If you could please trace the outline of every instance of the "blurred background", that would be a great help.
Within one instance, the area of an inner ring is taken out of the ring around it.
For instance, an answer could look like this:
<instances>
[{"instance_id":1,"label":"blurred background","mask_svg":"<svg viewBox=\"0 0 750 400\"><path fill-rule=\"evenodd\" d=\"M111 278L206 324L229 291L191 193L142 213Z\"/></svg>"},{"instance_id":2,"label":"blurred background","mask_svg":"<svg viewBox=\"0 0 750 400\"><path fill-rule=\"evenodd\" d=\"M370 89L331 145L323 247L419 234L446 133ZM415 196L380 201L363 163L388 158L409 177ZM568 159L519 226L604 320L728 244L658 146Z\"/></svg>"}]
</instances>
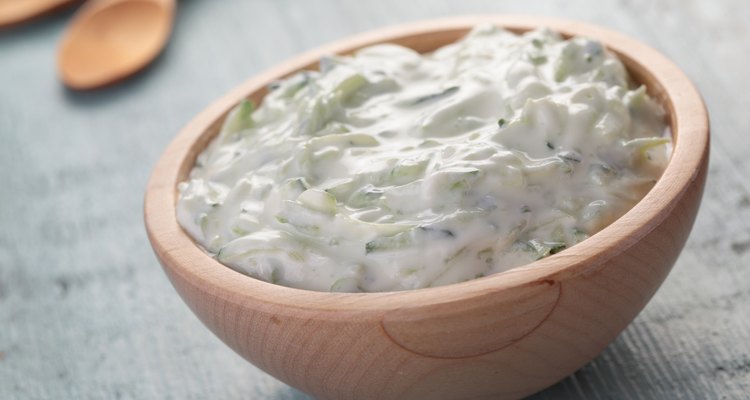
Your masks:
<instances>
[{"instance_id":1,"label":"blurred background","mask_svg":"<svg viewBox=\"0 0 750 400\"><path fill-rule=\"evenodd\" d=\"M254 75L298 53L356 33L403 22L462 14L515 13L557 16L595 23L624 33L651 45L676 62L693 80L705 98L712 121L711 166L703 204L687 247L664 285L637 320L592 363L532 399L744 399L750 396L750 161L750 77L750 3L745 0L586 1L404 0L353 1L338 0L179 0L172 35L164 52L146 70L115 86L91 92L77 92L63 87L56 72L56 53L64 30L76 11L76 6L25 24L0 30L0 399L304 399L308 397L265 374L236 355L201 324L177 296L151 252L142 222L142 199L150 171L167 144L191 118L230 89Z\"/></svg>"}]
</instances>

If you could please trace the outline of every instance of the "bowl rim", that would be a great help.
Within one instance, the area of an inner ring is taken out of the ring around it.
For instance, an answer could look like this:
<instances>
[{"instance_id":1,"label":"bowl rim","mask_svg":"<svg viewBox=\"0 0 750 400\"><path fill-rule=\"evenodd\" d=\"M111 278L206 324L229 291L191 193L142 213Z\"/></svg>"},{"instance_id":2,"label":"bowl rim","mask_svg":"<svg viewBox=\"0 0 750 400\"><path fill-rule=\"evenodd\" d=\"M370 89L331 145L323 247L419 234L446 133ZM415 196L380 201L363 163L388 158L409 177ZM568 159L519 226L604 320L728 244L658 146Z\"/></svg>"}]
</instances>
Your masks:
<instances>
[{"instance_id":1,"label":"bowl rim","mask_svg":"<svg viewBox=\"0 0 750 400\"><path fill-rule=\"evenodd\" d=\"M559 18L516 15L470 15L414 22L388 27L342 39L306 52L281 63L242 83L213 103L187 124L171 142L158 161L148 182L144 202L144 217L149 240L165 270L215 295L235 302L256 301L301 309L339 311L382 311L462 301L541 281L560 280L594 272L612 258L629 248L657 227L672 211L705 166L709 147L709 127L707 111L700 95L686 75L670 60L649 46L614 31L587 23ZM455 40L478 23L492 23L518 33L541 27L547 27L566 36L586 36L600 41L619 56L631 74L657 83L647 89L665 106L672 131L674 145L670 161L658 182L632 209L588 239L562 252L522 266L469 281L442 286L393 292L359 293L328 293L287 287L255 279L225 266L209 256L181 228L176 218L177 185L193 165L195 157L215 134L229 109L246 97L261 98L269 82L316 64L322 55L346 53L371 44L435 35Z\"/></svg>"}]
</instances>

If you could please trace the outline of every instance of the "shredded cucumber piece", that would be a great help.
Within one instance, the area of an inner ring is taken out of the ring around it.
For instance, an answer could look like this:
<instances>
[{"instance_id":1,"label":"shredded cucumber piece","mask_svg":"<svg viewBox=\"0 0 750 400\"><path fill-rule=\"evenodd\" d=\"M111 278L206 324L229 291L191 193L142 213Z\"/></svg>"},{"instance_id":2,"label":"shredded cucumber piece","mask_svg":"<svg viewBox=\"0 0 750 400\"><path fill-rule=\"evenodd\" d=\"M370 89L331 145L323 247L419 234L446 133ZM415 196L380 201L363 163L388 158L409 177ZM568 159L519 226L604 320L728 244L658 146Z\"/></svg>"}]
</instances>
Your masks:
<instances>
[{"instance_id":1,"label":"shredded cucumber piece","mask_svg":"<svg viewBox=\"0 0 750 400\"><path fill-rule=\"evenodd\" d=\"M365 253L368 254L375 252L391 251L403 248L408 246L412 246L418 242L424 242L429 239L447 239L454 238L455 234L451 230L447 229L430 226L419 226L408 231L399 233L395 235L379 237L365 244Z\"/></svg>"},{"instance_id":2,"label":"shredded cucumber piece","mask_svg":"<svg viewBox=\"0 0 750 400\"><path fill-rule=\"evenodd\" d=\"M626 147L636 148L641 151L645 151L651 148L671 143L671 139L664 137L648 137L644 138L638 138L627 141L622 145Z\"/></svg>"},{"instance_id":3,"label":"shredded cucumber piece","mask_svg":"<svg viewBox=\"0 0 750 400\"><path fill-rule=\"evenodd\" d=\"M422 176L428 164L428 160L408 160L408 159L400 162L391 169L388 178L387 183L395 185L399 185L414 181Z\"/></svg>"},{"instance_id":4,"label":"shredded cucumber piece","mask_svg":"<svg viewBox=\"0 0 750 400\"><path fill-rule=\"evenodd\" d=\"M335 214L337 208L336 199L331 193L316 189L309 189L298 195L297 201L303 205L313 210L328 214Z\"/></svg>"},{"instance_id":5,"label":"shredded cucumber piece","mask_svg":"<svg viewBox=\"0 0 750 400\"><path fill-rule=\"evenodd\" d=\"M288 225L294 228L297 232L309 235L316 236L321 234L321 227L325 226L330 223L330 215L326 213L322 213L305 206L296 201L284 200L281 203L281 211L275 217L276 221L284 225Z\"/></svg>"},{"instance_id":6,"label":"shredded cucumber piece","mask_svg":"<svg viewBox=\"0 0 750 400\"><path fill-rule=\"evenodd\" d=\"M369 147L376 146L380 143L377 139L370 135L358 133L344 133L342 134L333 134L317 137L310 140L307 146L311 149L318 149L330 146L335 146L340 148L355 147Z\"/></svg>"},{"instance_id":7,"label":"shredded cucumber piece","mask_svg":"<svg viewBox=\"0 0 750 400\"><path fill-rule=\"evenodd\" d=\"M429 184L433 186L438 191L451 193L462 192L470 189L471 185L481 177L482 171L476 168L469 168L457 167L436 172L431 176Z\"/></svg>"},{"instance_id":8,"label":"shredded cucumber piece","mask_svg":"<svg viewBox=\"0 0 750 400\"><path fill-rule=\"evenodd\" d=\"M567 244L564 242L556 242L542 241L535 239L525 242L526 250L532 254L533 254L534 259L540 259L557 253L567 248Z\"/></svg>"},{"instance_id":9,"label":"shredded cucumber piece","mask_svg":"<svg viewBox=\"0 0 750 400\"><path fill-rule=\"evenodd\" d=\"M345 277L337 280L332 284L329 290L331 292L362 292L361 288L359 286L360 283L358 279L351 277Z\"/></svg>"},{"instance_id":10,"label":"shredded cucumber piece","mask_svg":"<svg viewBox=\"0 0 750 400\"><path fill-rule=\"evenodd\" d=\"M358 90L364 86L367 82L363 75L359 74L355 74L341 81L336 90L337 95L341 97L342 100L346 100Z\"/></svg>"},{"instance_id":11,"label":"shredded cucumber piece","mask_svg":"<svg viewBox=\"0 0 750 400\"><path fill-rule=\"evenodd\" d=\"M390 236L380 237L366 243L365 246L365 253L368 254L376 252L391 251L413 246L414 240L414 231L409 231Z\"/></svg>"},{"instance_id":12,"label":"shredded cucumber piece","mask_svg":"<svg viewBox=\"0 0 750 400\"><path fill-rule=\"evenodd\" d=\"M327 125L335 114L342 106L345 101L359 89L365 85L367 81L365 77L348 67L341 66L334 69L324 76L326 80L319 83L322 86L320 92L313 98L309 100L306 109L303 113L302 123L300 127L301 132L308 135L313 135Z\"/></svg>"},{"instance_id":13,"label":"shredded cucumber piece","mask_svg":"<svg viewBox=\"0 0 750 400\"><path fill-rule=\"evenodd\" d=\"M361 208L362 207L370 206L374 204L381 199L384 193L382 189L377 188L370 184L363 187L352 194L349 198L347 202L351 207Z\"/></svg>"},{"instance_id":14,"label":"shredded cucumber piece","mask_svg":"<svg viewBox=\"0 0 750 400\"><path fill-rule=\"evenodd\" d=\"M415 224L401 223L376 223L363 221L339 214L338 217L354 231L361 232L365 232L369 234L373 233L380 236L389 236L404 232L414 228Z\"/></svg>"},{"instance_id":15,"label":"shredded cucumber piece","mask_svg":"<svg viewBox=\"0 0 750 400\"><path fill-rule=\"evenodd\" d=\"M592 181L599 185L603 186L606 185L616 178L618 174L617 170L614 167L604 163L593 163L589 165L589 174L591 177Z\"/></svg>"},{"instance_id":16,"label":"shredded cucumber piece","mask_svg":"<svg viewBox=\"0 0 750 400\"><path fill-rule=\"evenodd\" d=\"M255 109L255 105L252 101L245 99L238 104L229 114L223 126L221 135L226 138L231 136L231 135L251 128L253 124L252 114Z\"/></svg>"},{"instance_id":17,"label":"shredded cucumber piece","mask_svg":"<svg viewBox=\"0 0 750 400\"><path fill-rule=\"evenodd\" d=\"M276 95L283 98L290 98L295 96L299 91L308 86L312 79L313 73L309 71L303 71L297 74L284 81L274 82L270 88L274 93Z\"/></svg>"},{"instance_id":18,"label":"shredded cucumber piece","mask_svg":"<svg viewBox=\"0 0 750 400\"><path fill-rule=\"evenodd\" d=\"M365 271L365 267L358 263L344 272L345 275L334 281L331 285L329 289L330 292L362 292L362 280L364 279Z\"/></svg>"}]
</instances>

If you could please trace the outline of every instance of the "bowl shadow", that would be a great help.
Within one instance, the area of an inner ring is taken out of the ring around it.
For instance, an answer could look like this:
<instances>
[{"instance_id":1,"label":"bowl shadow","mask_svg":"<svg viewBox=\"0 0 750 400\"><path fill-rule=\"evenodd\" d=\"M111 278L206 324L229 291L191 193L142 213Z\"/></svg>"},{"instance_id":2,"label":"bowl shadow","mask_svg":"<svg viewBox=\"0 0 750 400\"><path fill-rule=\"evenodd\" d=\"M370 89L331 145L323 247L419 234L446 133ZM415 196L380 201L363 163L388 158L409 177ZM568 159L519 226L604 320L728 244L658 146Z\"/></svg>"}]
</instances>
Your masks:
<instances>
[{"instance_id":1,"label":"bowl shadow","mask_svg":"<svg viewBox=\"0 0 750 400\"><path fill-rule=\"evenodd\" d=\"M641 398L657 398L664 388L660 386L653 375L653 364L669 364L669 368L673 370L685 370L678 360L665 358L662 354L641 351L628 342L638 341L631 336L637 335L638 325L636 321L631 327L624 332L602 352L599 356L571 375L550 387L525 399L530 400L624 398L636 397ZM649 328L639 327L646 330Z\"/></svg>"}]
</instances>

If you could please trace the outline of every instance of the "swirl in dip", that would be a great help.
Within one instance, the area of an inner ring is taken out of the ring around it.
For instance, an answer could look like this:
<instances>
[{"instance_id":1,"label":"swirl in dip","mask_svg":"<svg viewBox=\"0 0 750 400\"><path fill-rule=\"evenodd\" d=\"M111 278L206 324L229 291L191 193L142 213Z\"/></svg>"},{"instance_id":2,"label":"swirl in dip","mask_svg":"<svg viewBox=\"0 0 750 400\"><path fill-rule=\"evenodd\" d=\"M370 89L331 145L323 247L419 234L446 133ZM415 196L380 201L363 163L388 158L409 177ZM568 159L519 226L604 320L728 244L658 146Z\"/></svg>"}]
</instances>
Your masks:
<instances>
[{"instance_id":1,"label":"swirl in dip","mask_svg":"<svg viewBox=\"0 0 750 400\"><path fill-rule=\"evenodd\" d=\"M464 281L513 268L563 250L587 238L625 213L652 187L667 163L671 146L662 108L647 95L645 87L633 87L621 62L598 42L580 37L565 40L549 30L536 30L519 36L490 25L477 27L463 39L424 56L404 47L385 43L360 50L353 55L321 59L320 71L304 71L274 84L258 109L246 100L229 113L220 133L199 156L187 182L180 183L177 216L182 227L219 262L253 277L286 286L321 291L391 291L429 287Z\"/></svg>"}]
</instances>

